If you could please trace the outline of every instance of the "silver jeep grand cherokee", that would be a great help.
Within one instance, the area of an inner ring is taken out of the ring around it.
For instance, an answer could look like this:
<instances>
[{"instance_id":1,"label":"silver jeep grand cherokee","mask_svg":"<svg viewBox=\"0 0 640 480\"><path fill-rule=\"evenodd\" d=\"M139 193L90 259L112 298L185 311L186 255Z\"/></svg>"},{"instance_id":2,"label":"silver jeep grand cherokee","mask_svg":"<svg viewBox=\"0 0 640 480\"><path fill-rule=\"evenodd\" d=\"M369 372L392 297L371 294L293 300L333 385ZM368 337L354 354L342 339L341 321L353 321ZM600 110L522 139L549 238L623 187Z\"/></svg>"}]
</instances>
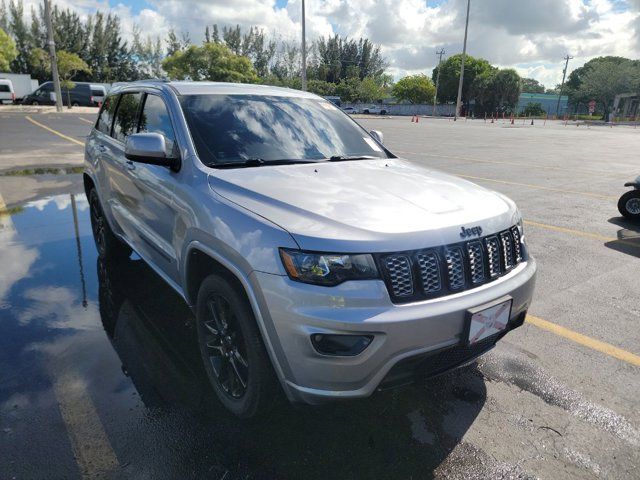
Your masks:
<instances>
[{"instance_id":1,"label":"silver jeep grand cherokee","mask_svg":"<svg viewBox=\"0 0 640 480\"><path fill-rule=\"evenodd\" d=\"M249 417L264 409L276 395L279 384L291 401L317 403L329 399L365 397L382 388L433 375L463 365L490 349L507 331L522 325L533 294L536 267L525 243L520 214L511 199L471 183L398 158L383 146L380 132L367 132L331 103L310 93L266 86L217 83L147 81L112 89L86 142L85 189L90 202L92 228L100 257L114 261L135 251L194 308L204 367L221 402L238 416Z\"/></svg>"}]
</instances>

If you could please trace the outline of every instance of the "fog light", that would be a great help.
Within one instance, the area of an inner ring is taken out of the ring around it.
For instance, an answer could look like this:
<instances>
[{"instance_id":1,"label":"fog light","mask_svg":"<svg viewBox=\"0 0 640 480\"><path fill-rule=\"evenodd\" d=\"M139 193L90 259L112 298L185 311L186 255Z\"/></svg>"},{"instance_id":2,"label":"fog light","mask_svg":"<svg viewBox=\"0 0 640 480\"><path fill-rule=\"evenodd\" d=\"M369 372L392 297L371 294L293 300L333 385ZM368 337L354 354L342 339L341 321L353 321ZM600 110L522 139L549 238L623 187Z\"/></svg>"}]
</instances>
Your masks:
<instances>
[{"instance_id":1,"label":"fog light","mask_svg":"<svg viewBox=\"0 0 640 480\"><path fill-rule=\"evenodd\" d=\"M324 355L341 356L352 356L357 355L364 351L374 338L373 335L346 335L324 334L317 333L310 336L314 347L318 352Z\"/></svg>"}]
</instances>

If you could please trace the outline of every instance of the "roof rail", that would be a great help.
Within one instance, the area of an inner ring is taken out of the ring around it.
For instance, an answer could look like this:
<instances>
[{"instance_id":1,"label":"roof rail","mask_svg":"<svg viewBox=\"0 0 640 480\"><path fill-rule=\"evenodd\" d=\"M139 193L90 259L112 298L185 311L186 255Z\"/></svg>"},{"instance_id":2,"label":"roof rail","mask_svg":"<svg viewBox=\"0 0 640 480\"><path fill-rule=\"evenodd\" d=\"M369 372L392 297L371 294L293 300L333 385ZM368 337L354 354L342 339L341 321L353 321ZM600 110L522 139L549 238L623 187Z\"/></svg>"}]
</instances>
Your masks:
<instances>
[{"instance_id":1,"label":"roof rail","mask_svg":"<svg viewBox=\"0 0 640 480\"><path fill-rule=\"evenodd\" d=\"M151 82L149 83L156 82L168 83L171 81L167 78L165 77L163 78L143 79L134 81L129 83L142 83Z\"/></svg>"}]
</instances>

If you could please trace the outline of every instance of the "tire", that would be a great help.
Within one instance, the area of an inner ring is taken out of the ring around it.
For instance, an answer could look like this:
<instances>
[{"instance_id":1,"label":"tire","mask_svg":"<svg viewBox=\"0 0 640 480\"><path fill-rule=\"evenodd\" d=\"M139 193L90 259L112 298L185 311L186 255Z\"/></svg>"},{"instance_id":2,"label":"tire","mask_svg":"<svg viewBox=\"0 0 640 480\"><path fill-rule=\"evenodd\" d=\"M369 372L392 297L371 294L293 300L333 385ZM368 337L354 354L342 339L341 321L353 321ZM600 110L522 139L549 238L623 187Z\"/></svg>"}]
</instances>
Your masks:
<instances>
[{"instance_id":1,"label":"tire","mask_svg":"<svg viewBox=\"0 0 640 480\"><path fill-rule=\"evenodd\" d=\"M31 105L39 105L39 102L34 100L34 101L31 102Z\"/></svg>"},{"instance_id":2,"label":"tire","mask_svg":"<svg viewBox=\"0 0 640 480\"><path fill-rule=\"evenodd\" d=\"M132 251L130 247L122 242L112 231L106 218L95 188L92 188L89 193L90 216L92 231L99 258L103 260L122 260L128 258Z\"/></svg>"},{"instance_id":3,"label":"tire","mask_svg":"<svg viewBox=\"0 0 640 480\"><path fill-rule=\"evenodd\" d=\"M72 107L78 107L80 106L78 102L73 102L72 105Z\"/></svg>"},{"instance_id":4,"label":"tire","mask_svg":"<svg viewBox=\"0 0 640 480\"><path fill-rule=\"evenodd\" d=\"M385 115L387 114L386 110L381 110L380 113L380 115Z\"/></svg>"},{"instance_id":5,"label":"tire","mask_svg":"<svg viewBox=\"0 0 640 480\"><path fill-rule=\"evenodd\" d=\"M206 373L215 392L221 402L227 409L240 418L249 418L267 412L273 405L277 385L274 373L251 308L244 294L224 277L213 274L203 280L197 297L196 314L198 341Z\"/></svg>"},{"instance_id":6,"label":"tire","mask_svg":"<svg viewBox=\"0 0 640 480\"><path fill-rule=\"evenodd\" d=\"M621 196L618 202L618 209L621 214L626 218L631 220L640 221L640 190L635 189L627 192Z\"/></svg>"},{"instance_id":7,"label":"tire","mask_svg":"<svg viewBox=\"0 0 640 480\"><path fill-rule=\"evenodd\" d=\"M369 110L364 110L363 113L365 114L369 114Z\"/></svg>"}]
</instances>

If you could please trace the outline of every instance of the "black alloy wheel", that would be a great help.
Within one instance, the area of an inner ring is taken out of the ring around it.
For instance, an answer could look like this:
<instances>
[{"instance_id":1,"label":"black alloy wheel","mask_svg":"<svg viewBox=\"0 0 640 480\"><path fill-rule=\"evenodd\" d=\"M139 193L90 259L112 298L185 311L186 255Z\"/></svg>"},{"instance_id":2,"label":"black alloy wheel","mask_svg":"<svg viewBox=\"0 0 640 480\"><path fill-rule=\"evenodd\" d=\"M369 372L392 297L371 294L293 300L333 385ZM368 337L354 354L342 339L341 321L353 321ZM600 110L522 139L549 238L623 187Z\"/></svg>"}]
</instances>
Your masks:
<instances>
[{"instance_id":1,"label":"black alloy wheel","mask_svg":"<svg viewBox=\"0 0 640 480\"><path fill-rule=\"evenodd\" d=\"M205 370L215 393L222 404L238 417L247 418L263 414L270 410L278 396L277 381L252 309L241 285L226 275L211 274L201 282L197 298L196 317L199 346Z\"/></svg>"},{"instance_id":2,"label":"black alloy wheel","mask_svg":"<svg viewBox=\"0 0 640 480\"><path fill-rule=\"evenodd\" d=\"M219 294L212 294L206 301L209 319L204 321L205 334L200 340L205 344L201 346L206 352L208 359L217 382L225 393L236 399L241 397L246 393L248 378L248 363L246 359L246 345L235 313L232 309L228 299Z\"/></svg>"}]
</instances>

